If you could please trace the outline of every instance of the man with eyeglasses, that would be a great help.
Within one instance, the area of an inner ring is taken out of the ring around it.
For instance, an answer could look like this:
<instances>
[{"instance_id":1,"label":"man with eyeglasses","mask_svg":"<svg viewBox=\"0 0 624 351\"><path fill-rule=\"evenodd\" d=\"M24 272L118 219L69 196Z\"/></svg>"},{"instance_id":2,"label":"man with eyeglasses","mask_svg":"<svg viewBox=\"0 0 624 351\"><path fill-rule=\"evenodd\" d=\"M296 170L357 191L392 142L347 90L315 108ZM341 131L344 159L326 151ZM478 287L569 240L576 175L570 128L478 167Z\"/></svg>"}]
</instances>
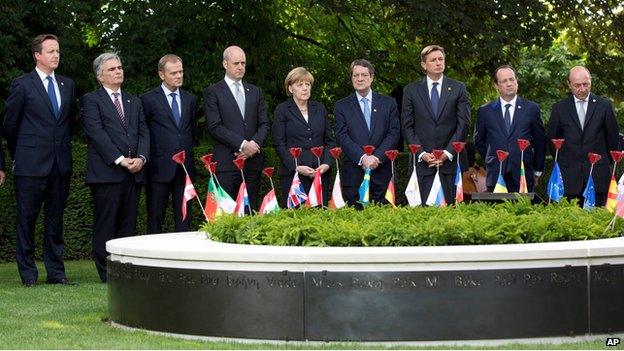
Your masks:
<instances>
[{"instance_id":1,"label":"man with eyeglasses","mask_svg":"<svg viewBox=\"0 0 624 351\"><path fill-rule=\"evenodd\" d=\"M405 87L402 106L403 132L407 144L417 144L421 146L417 159L416 166L422 199L427 199L431 190L436 172L439 166L441 184L447 204L452 203L455 196L455 188L454 183L456 171L455 155L452 142L465 142L470 122L470 108L465 87L463 83L449 78L444 75L445 65L445 52L443 47L436 45L429 45L421 51L421 67L426 72L426 77L418 81L410 83ZM437 149L445 151L440 159L436 158L432 151ZM467 167L467 162L462 162L462 168ZM461 161L465 161L464 155Z\"/></svg>"},{"instance_id":2,"label":"man with eyeglasses","mask_svg":"<svg viewBox=\"0 0 624 351\"><path fill-rule=\"evenodd\" d=\"M547 129L549 139L565 139L563 146L559 151L558 160L564 183L564 195L570 199L577 198L582 205L583 194L588 178L591 165L588 160L588 153L596 153L602 155L601 160L594 165L593 175L596 197L595 206L603 206L606 201L610 177L609 165L611 161L609 150L620 150L619 127L610 101L604 98L591 93L591 75L588 69L582 66L575 66L569 72L567 79L569 88L572 95L560 101L553 105Z\"/></svg>"},{"instance_id":3,"label":"man with eyeglasses","mask_svg":"<svg viewBox=\"0 0 624 351\"><path fill-rule=\"evenodd\" d=\"M384 152L396 148L399 137L399 125L396 101L392 98L372 91L371 87L375 74L374 66L368 61L363 59L357 59L350 65L352 82L355 92L335 103L334 107L336 140L346 156L341 169L341 181L343 196L349 205L357 205L359 198L358 189L363 180L365 169L370 168L370 184L369 197L370 201L378 203L387 203L384 197L388 183L391 177L391 164ZM371 155L367 155L363 150L364 145L371 145L376 148Z\"/></svg>"}]
</instances>

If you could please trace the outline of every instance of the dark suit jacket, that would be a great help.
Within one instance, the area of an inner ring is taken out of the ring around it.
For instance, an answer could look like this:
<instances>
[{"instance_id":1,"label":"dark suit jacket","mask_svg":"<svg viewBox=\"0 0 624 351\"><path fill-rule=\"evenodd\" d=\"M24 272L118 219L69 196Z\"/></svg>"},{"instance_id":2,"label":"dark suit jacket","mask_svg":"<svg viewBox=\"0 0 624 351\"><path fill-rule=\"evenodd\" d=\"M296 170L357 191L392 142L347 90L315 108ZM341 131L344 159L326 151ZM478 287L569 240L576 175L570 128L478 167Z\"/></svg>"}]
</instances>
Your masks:
<instances>
[{"instance_id":1,"label":"dark suit jacket","mask_svg":"<svg viewBox=\"0 0 624 351\"><path fill-rule=\"evenodd\" d=\"M83 96L81 103L81 119L84 130L88 138L88 163L86 179L86 184L109 183L122 181L128 171L121 166L115 164L115 160L121 156L134 157L144 156L149 162L150 154L149 146L150 144L149 131L145 121L141 100L137 97L129 94L122 90L122 101L127 129L122 126L113 103L105 89L101 88ZM145 182L144 169L134 175L135 181L141 183Z\"/></svg>"},{"instance_id":2,"label":"dark suit jacket","mask_svg":"<svg viewBox=\"0 0 624 351\"><path fill-rule=\"evenodd\" d=\"M269 122L261 90L256 86L243 82L245 97L245 117L243 118L233 95L224 79L205 89L203 94L204 100L204 110L207 120L208 131L214 139L213 159L217 162L217 171L236 171L233 161L235 158L234 154L239 150L243 140L254 140L260 147L264 144L269 132ZM261 171L264 164L262 152L246 160L245 169Z\"/></svg>"},{"instance_id":3,"label":"dark suit jacket","mask_svg":"<svg viewBox=\"0 0 624 351\"><path fill-rule=\"evenodd\" d=\"M361 157L364 153L362 147L369 144L375 146L374 154L381 162L380 166L371 173L371 182L375 183L375 178L384 179L389 179L391 172L391 164L385 155L385 151L396 148L399 137L399 128L396 102L393 98L373 92L371 110L371 130L369 131L358 100L354 93L336 102L334 109L335 121L336 139L345 156L341 170L341 179L343 186L353 186L358 187L362 178L363 170L358 164Z\"/></svg>"},{"instance_id":4,"label":"dark suit jacket","mask_svg":"<svg viewBox=\"0 0 624 351\"><path fill-rule=\"evenodd\" d=\"M314 101L308 101L308 121L307 123L293 99L292 98L277 106L272 128L275 148L280 158L281 162L279 173L281 175L290 175L294 173L295 169L294 160L288 150L292 147L298 147L302 148L302 152L298 160L298 165L304 165L313 168L318 168L318 163L317 159L311 152L309 148L319 146L324 146L324 153L321 158L321 164L325 164L332 165L334 161L328 151L335 146L335 141L329 121L327 119L327 111L325 107L322 103Z\"/></svg>"},{"instance_id":5,"label":"dark suit jacket","mask_svg":"<svg viewBox=\"0 0 624 351\"><path fill-rule=\"evenodd\" d=\"M445 150L456 157L456 153L452 146L452 142L465 141L470 123L470 107L468 102L466 89L463 83L457 81L444 76L442 83L437 119L432 114L426 77L419 81L413 82L407 85L404 90L402 112L404 138L407 144L418 144L422 147L421 152L431 152L435 149ZM436 167L430 167L424 162L418 162L417 171L419 175L433 175L436 171ZM453 174L456 169L456 159L455 162L446 162L440 167L440 171L447 174ZM466 166L465 156L462 156L462 168Z\"/></svg>"},{"instance_id":6,"label":"dark suit jacket","mask_svg":"<svg viewBox=\"0 0 624 351\"><path fill-rule=\"evenodd\" d=\"M590 166L588 159L588 152L599 153L603 158L594 166L593 177L597 193L607 193L610 179L610 173L609 165L612 161L609 150L620 150L620 143L618 126L611 103L606 99L590 93L588 100L584 130L581 130L573 95L553 105L547 129L549 138L561 138L565 139L562 149L559 151L558 162L560 166L564 183L565 194L572 195L578 195L582 194L589 174Z\"/></svg>"},{"instance_id":7,"label":"dark suit jacket","mask_svg":"<svg viewBox=\"0 0 624 351\"><path fill-rule=\"evenodd\" d=\"M475 147L486 163L487 173L486 186L495 186L499 171L499 164L497 156L497 150L503 150L509 152L509 156L503 164L503 173L510 171L515 179L520 180L520 166L521 152L517 144L517 139L525 139L530 141L531 145L524 154L525 173L528 187L532 187L534 183L534 171L543 172L546 147L546 138L539 106L531 101L518 97L516 103L511 127L509 133L506 127L499 98L487 104L480 107L478 111L474 137Z\"/></svg>"},{"instance_id":8,"label":"dark suit jacket","mask_svg":"<svg viewBox=\"0 0 624 351\"><path fill-rule=\"evenodd\" d=\"M61 102L59 118L55 118L46 89L35 70L14 79L6 103L4 123L4 130L8 145L9 151L15 161L13 173L16 176L26 176L39 177L49 175L56 160L60 175L67 176L71 175L72 169L72 164L70 138L70 128L75 119L75 99L74 82L68 78L55 74L61 97Z\"/></svg>"},{"instance_id":9,"label":"dark suit jacket","mask_svg":"<svg viewBox=\"0 0 624 351\"><path fill-rule=\"evenodd\" d=\"M185 167L193 178L195 170L195 163L193 151L196 122L197 98L181 88L179 99L181 107L180 115L181 119L179 128L176 123L166 96L161 86L141 95L146 122L150 132L150 162L146 165L147 181L168 182L174 178L178 164L171 159L172 155L184 149L186 155Z\"/></svg>"}]
</instances>

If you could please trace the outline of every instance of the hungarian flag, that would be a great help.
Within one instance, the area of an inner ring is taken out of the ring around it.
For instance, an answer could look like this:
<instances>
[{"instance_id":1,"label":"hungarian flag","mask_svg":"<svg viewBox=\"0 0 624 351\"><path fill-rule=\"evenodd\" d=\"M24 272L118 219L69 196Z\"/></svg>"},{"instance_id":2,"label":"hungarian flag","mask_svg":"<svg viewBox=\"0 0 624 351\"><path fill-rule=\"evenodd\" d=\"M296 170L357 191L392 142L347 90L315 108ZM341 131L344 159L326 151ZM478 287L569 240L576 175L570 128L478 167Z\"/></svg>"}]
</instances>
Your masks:
<instances>
[{"instance_id":1,"label":"hungarian flag","mask_svg":"<svg viewBox=\"0 0 624 351\"><path fill-rule=\"evenodd\" d=\"M609 185L607 199L605 207L607 210L613 213L615 210L617 206L618 202L618 187L615 176L612 174L611 180Z\"/></svg>"},{"instance_id":2,"label":"hungarian flag","mask_svg":"<svg viewBox=\"0 0 624 351\"><path fill-rule=\"evenodd\" d=\"M339 171L337 171L332 191L332 195L329 201L329 207L333 209L338 209L343 207L346 205L342 195L341 189L340 176Z\"/></svg>"},{"instance_id":3,"label":"hungarian flag","mask_svg":"<svg viewBox=\"0 0 624 351\"><path fill-rule=\"evenodd\" d=\"M464 200L463 193L463 184L461 168L458 162L456 169L456 173L455 182L456 190L455 199L456 203L462 202Z\"/></svg>"},{"instance_id":4,"label":"hungarian flag","mask_svg":"<svg viewBox=\"0 0 624 351\"><path fill-rule=\"evenodd\" d=\"M264 197L260 207L259 212L260 215L279 212L280 209L275 195L275 190L271 189Z\"/></svg>"},{"instance_id":5,"label":"hungarian flag","mask_svg":"<svg viewBox=\"0 0 624 351\"><path fill-rule=\"evenodd\" d=\"M497 182L493 191L493 193L508 193L507 187L503 177L502 174L499 173L499 175L497 181Z\"/></svg>"},{"instance_id":6,"label":"hungarian flag","mask_svg":"<svg viewBox=\"0 0 624 351\"><path fill-rule=\"evenodd\" d=\"M564 185L562 176L558 162L555 162L547 187L548 187L548 195L551 201L559 201L563 198L564 194Z\"/></svg>"},{"instance_id":7,"label":"hungarian flag","mask_svg":"<svg viewBox=\"0 0 624 351\"><path fill-rule=\"evenodd\" d=\"M246 183L243 181L240 186L239 189L236 202L236 206L234 212L240 217L244 216L245 214L245 208L250 206L249 205L249 199L247 190Z\"/></svg>"},{"instance_id":8,"label":"hungarian flag","mask_svg":"<svg viewBox=\"0 0 624 351\"><path fill-rule=\"evenodd\" d=\"M422 203L416 170L415 166L410 177L405 191L405 195L408 201L409 206L412 207L418 206L422 204Z\"/></svg>"},{"instance_id":9,"label":"hungarian flag","mask_svg":"<svg viewBox=\"0 0 624 351\"><path fill-rule=\"evenodd\" d=\"M392 179L391 179L388 184L387 190L385 194L385 199L391 204L393 208L396 207L395 202L395 189L394 184Z\"/></svg>"},{"instance_id":10,"label":"hungarian flag","mask_svg":"<svg viewBox=\"0 0 624 351\"><path fill-rule=\"evenodd\" d=\"M368 205L369 201L370 176L371 172L370 168L366 168L362 183L361 184L358 191L359 193L359 201L357 201L363 205Z\"/></svg>"},{"instance_id":11,"label":"hungarian flag","mask_svg":"<svg viewBox=\"0 0 624 351\"><path fill-rule=\"evenodd\" d=\"M444 194L439 174L439 168L435 176L430 192L426 201L426 204L430 206L441 207L445 207L446 203Z\"/></svg>"},{"instance_id":12,"label":"hungarian flag","mask_svg":"<svg viewBox=\"0 0 624 351\"><path fill-rule=\"evenodd\" d=\"M322 182L321 177L320 170L316 169L314 178L313 182L309 191L307 200L306 201L306 206L311 207L322 206Z\"/></svg>"},{"instance_id":13,"label":"hungarian flag","mask_svg":"<svg viewBox=\"0 0 624 351\"><path fill-rule=\"evenodd\" d=\"M197 194L192 182L190 178L187 173L185 181L185 186L183 196L181 209L182 215L182 220L185 220L187 215L187 202L197 196Z\"/></svg>"},{"instance_id":14,"label":"hungarian flag","mask_svg":"<svg viewBox=\"0 0 624 351\"><path fill-rule=\"evenodd\" d=\"M300 181L299 177L297 172L295 172L290 188L287 200L287 207L290 209L297 207L303 203L307 200L307 196Z\"/></svg>"},{"instance_id":15,"label":"hungarian flag","mask_svg":"<svg viewBox=\"0 0 624 351\"><path fill-rule=\"evenodd\" d=\"M204 209L205 217L210 221L215 221L216 217L222 214L223 212L219 206L218 197L217 187L212 177L210 177L208 184L208 190L205 203Z\"/></svg>"},{"instance_id":16,"label":"hungarian flag","mask_svg":"<svg viewBox=\"0 0 624 351\"><path fill-rule=\"evenodd\" d=\"M525 168L523 160L521 160L520 179L519 189L519 193L528 193L527 180L526 182Z\"/></svg>"}]
</instances>

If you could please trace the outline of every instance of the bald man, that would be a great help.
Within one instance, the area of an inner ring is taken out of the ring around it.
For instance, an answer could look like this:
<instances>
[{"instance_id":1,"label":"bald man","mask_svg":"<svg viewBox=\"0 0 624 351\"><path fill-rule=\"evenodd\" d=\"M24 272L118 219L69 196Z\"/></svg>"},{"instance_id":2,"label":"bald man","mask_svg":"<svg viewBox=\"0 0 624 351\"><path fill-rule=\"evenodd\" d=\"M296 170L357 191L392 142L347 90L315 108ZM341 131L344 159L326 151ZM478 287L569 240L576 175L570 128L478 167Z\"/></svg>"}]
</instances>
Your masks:
<instances>
[{"instance_id":1,"label":"bald man","mask_svg":"<svg viewBox=\"0 0 624 351\"><path fill-rule=\"evenodd\" d=\"M611 161L609 150L620 150L619 129L612 106L609 100L591 93L591 75L587 67L577 66L571 69L568 75L568 86L573 95L556 103L553 107L547 129L549 138L566 139L559 153L558 159L564 182L565 196L571 199L578 198L582 206L583 194L588 178L590 167L588 159L588 153L596 153L602 156L601 160L594 166L593 174L596 196L596 206L604 206L606 199L610 177L609 165Z\"/></svg>"},{"instance_id":2,"label":"bald man","mask_svg":"<svg viewBox=\"0 0 624 351\"><path fill-rule=\"evenodd\" d=\"M224 190L235 199L242 180L240 172L236 169L232 161L239 156L246 159L244 172L251 208L257 211L260 186L260 173L264 165L261 149L268 135L269 125L265 103L263 99L261 90L256 86L242 81L245 74L246 64L246 55L240 47L230 46L224 50L222 63L225 70L225 75L224 79L205 89L203 94L204 100L204 110L207 121L208 132L214 139L213 157L217 164L217 175Z\"/></svg>"}]
</instances>

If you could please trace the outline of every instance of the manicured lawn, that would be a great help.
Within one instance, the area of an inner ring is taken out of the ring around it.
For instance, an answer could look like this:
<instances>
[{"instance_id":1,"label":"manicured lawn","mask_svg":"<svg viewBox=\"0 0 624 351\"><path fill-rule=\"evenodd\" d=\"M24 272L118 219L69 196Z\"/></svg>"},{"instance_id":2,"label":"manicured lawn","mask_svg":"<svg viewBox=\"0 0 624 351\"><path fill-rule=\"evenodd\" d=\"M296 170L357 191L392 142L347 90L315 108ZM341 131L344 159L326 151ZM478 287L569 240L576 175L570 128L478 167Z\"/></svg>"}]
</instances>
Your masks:
<instances>
[{"instance_id":1,"label":"manicured lawn","mask_svg":"<svg viewBox=\"0 0 624 351\"><path fill-rule=\"evenodd\" d=\"M75 261L66 263L68 277L79 285L70 286L46 285L44 269L40 267L40 283L34 288L22 288L14 263L0 263L0 349L277 349L369 349L377 349L385 347L380 345L332 344L251 344L186 340L115 328L104 322L107 317L107 296L106 285L99 283L92 261ZM527 345L515 344L490 347L496 349L606 349L604 339L595 341L560 344L535 344ZM484 349L489 347L479 346L471 348ZM397 348L415 348L406 346L401 346ZM446 347L434 347L442 350ZM422 347L428 349L433 347Z\"/></svg>"}]
</instances>

